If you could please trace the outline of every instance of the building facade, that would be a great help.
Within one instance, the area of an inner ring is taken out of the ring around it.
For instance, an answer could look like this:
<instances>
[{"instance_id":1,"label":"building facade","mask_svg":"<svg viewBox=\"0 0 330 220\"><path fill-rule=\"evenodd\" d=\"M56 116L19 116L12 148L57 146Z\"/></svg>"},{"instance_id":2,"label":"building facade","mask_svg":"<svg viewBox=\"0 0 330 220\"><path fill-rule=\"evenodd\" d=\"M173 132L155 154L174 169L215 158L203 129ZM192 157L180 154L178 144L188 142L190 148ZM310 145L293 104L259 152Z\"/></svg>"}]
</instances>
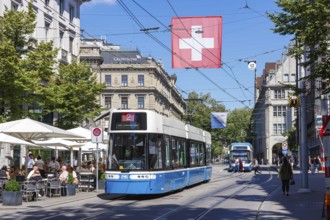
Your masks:
<instances>
[{"instance_id":1,"label":"building facade","mask_svg":"<svg viewBox=\"0 0 330 220\"><path fill-rule=\"evenodd\" d=\"M15 10L19 11L28 10L28 4L32 1L32 7L36 14L36 24L34 33L32 35L36 40L37 42L46 41L46 42L53 41L54 47L59 49L57 57L58 64L68 64L78 57L80 40L80 5L91 0L11 0L0 0L0 17L2 17L6 10ZM23 164L22 159L26 153L26 148L18 146L12 146L8 144L0 144L0 166L5 165L11 165L13 164L19 167ZM47 123L52 124L57 115L51 114L42 120ZM37 111L38 107L32 110ZM43 159L47 159L45 156Z\"/></svg>"},{"instance_id":2,"label":"building facade","mask_svg":"<svg viewBox=\"0 0 330 220\"><path fill-rule=\"evenodd\" d=\"M296 109L289 106L288 103L289 97L293 95L293 91L288 88L287 85L296 85L296 60L289 56L284 56L283 59L275 63L266 63L265 68L261 77L258 77L256 85L257 89L257 100L253 114L254 141L256 156L259 160L263 159L264 162L271 163L278 157L283 155L282 148L282 144L288 140L283 134L286 132L293 126L295 126L295 121L297 113ZM288 154L295 154L295 152L288 152ZM292 155L296 157L298 155Z\"/></svg>"},{"instance_id":3,"label":"building facade","mask_svg":"<svg viewBox=\"0 0 330 220\"><path fill-rule=\"evenodd\" d=\"M55 48L59 48L57 60L63 63L71 63L72 59L77 59L79 51L80 37L80 5L91 0L33 0L32 3L33 8L37 16L36 19L36 27L33 36L38 42L43 41L53 41ZM4 14L6 9L11 10L27 10L30 0L2 0L0 3L0 17Z\"/></svg>"},{"instance_id":4,"label":"building facade","mask_svg":"<svg viewBox=\"0 0 330 220\"><path fill-rule=\"evenodd\" d=\"M176 88L176 75L170 76L165 70L161 62L157 61L150 57L143 57L139 51L131 51L121 50L119 46L106 43L104 40L82 40L81 46L80 60L90 64L97 75L99 83L105 83L106 87L99 99L101 105L105 114L112 109L144 109L153 110L159 113L167 116L171 118L175 118L180 120L185 112L186 106L186 102ZM108 128L108 117L97 123L104 128Z\"/></svg>"}]
</instances>

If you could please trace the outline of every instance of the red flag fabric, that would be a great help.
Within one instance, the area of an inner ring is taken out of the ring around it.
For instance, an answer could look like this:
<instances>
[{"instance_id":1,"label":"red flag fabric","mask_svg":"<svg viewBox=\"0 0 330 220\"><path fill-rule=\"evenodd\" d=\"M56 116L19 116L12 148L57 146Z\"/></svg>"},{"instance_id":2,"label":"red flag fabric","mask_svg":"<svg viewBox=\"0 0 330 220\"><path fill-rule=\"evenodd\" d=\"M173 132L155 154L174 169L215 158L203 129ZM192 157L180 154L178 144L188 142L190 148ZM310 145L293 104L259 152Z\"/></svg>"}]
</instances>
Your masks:
<instances>
[{"instance_id":1,"label":"red flag fabric","mask_svg":"<svg viewBox=\"0 0 330 220\"><path fill-rule=\"evenodd\" d=\"M172 18L172 68L221 68L221 54L222 32L222 16L208 16L206 17L178 17Z\"/></svg>"}]
</instances>

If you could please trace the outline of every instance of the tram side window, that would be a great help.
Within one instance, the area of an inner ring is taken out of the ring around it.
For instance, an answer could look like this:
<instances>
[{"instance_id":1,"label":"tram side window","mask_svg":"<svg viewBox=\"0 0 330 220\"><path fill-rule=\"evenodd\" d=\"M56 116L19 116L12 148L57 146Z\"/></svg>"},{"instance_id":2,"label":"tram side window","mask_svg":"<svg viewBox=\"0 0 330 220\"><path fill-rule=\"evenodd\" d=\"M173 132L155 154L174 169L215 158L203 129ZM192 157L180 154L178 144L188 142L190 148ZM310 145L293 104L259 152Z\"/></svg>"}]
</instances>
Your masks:
<instances>
[{"instance_id":1,"label":"tram side window","mask_svg":"<svg viewBox=\"0 0 330 220\"><path fill-rule=\"evenodd\" d=\"M166 167L167 169L171 168L171 149L169 136L165 136L164 138L165 152Z\"/></svg>"},{"instance_id":2,"label":"tram side window","mask_svg":"<svg viewBox=\"0 0 330 220\"><path fill-rule=\"evenodd\" d=\"M196 144L195 143L191 143L190 150L190 165L192 166L196 166L196 164L198 164L196 155L197 153L197 149L198 149Z\"/></svg>"},{"instance_id":3,"label":"tram side window","mask_svg":"<svg viewBox=\"0 0 330 220\"><path fill-rule=\"evenodd\" d=\"M172 161L172 166L173 168L182 167L186 166L186 144L185 140L181 139L173 138L172 141L172 149L171 153Z\"/></svg>"},{"instance_id":4,"label":"tram side window","mask_svg":"<svg viewBox=\"0 0 330 220\"><path fill-rule=\"evenodd\" d=\"M212 150L211 145L207 144L209 145L206 145L206 165L210 165L211 163L211 154L212 156L211 150L211 148Z\"/></svg>"},{"instance_id":5,"label":"tram side window","mask_svg":"<svg viewBox=\"0 0 330 220\"><path fill-rule=\"evenodd\" d=\"M153 134L149 135L149 155L148 157L149 161L149 165L150 169L161 169L163 168L162 155L161 145L162 143L161 135L156 134Z\"/></svg>"},{"instance_id":6,"label":"tram side window","mask_svg":"<svg viewBox=\"0 0 330 220\"><path fill-rule=\"evenodd\" d=\"M199 165L205 165L205 149L203 144L199 144Z\"/></svg>"},{"instance_id":7,"label":"tram side window","mask_svg":"<svg viewBox=\"0 0 330 220\"><path fill-rule=\"evenodd\" d=\"M196 166L205 165L205 156L204 158L205 153L205 149L202 143L191 142L190 153L190 162L191 166Z\"/></svg>"}]
</instances>

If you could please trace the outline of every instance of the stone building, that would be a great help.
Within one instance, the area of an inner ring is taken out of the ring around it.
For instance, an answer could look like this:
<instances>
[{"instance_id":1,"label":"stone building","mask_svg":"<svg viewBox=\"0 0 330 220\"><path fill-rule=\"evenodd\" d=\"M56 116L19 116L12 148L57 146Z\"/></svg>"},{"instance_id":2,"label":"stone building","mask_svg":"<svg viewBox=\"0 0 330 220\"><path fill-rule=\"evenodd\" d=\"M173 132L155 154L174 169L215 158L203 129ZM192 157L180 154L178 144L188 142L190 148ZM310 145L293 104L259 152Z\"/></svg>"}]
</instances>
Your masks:
<instances>
[{"instance_id":1,"label":"stone building","mask_svg":"<svg viewBox=\"0 0 330 220\"><path fill-rule=\"evenodd\" d=\"M139 51L135 50L136 51L121 50L119 46L106 43L104 40L82 40L81 47L80 60L89 63L97 75L99 83L105 83L106 87L99 99L100 103L103 108L104 117L112 109L144 109L153 110L168 117L180 119L184 113L186 108L186 102L176 88L176 76L168 74L162 65L161 61L157 61L150 57L143 57ZM107 128L108 118L106 117L102 120L96 123L100 126Z\"/></svg>"},{"instance_id":2,"label":"stone building","mask_svg":"<svg viewBox=\"0 0 330 220\"><path fill-rule=\"evenodd\" d=\"M295 108L289 107L288 102L289 96L293 96L293 92L285 85L296 85L296 60L289 56L284 56L283 59L275 63L266 63L262 76L258 77L256 85L257 89L257 101L253 113L254 144L255 148L255 155L259 160L263 159L263 161L271 163L275 157L282 156L282 144L288 139L282 135L285 132L293 126L295 121L297 112ZM292 154L292 152L288 152L288 154Z\"/></svg>"}]
</instances>

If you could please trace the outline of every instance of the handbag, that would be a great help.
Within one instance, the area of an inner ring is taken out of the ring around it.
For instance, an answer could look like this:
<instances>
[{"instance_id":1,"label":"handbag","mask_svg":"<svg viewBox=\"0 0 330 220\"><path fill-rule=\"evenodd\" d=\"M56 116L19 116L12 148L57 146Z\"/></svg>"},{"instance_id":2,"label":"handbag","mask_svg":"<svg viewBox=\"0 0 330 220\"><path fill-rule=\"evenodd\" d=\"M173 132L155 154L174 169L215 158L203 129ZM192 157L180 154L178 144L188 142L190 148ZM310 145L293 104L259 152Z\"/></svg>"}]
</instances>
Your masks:
<instances>
[{"instance_id":1,"label":"handbag","mask_svg":"<svg viewBox=\"0 0 330 220\"><path fill-rule=\"evenodd\" d=\"M290 185L295 185L295 182L293 178L292 178L290 182Z\"/></svg>"}]
</instances>

